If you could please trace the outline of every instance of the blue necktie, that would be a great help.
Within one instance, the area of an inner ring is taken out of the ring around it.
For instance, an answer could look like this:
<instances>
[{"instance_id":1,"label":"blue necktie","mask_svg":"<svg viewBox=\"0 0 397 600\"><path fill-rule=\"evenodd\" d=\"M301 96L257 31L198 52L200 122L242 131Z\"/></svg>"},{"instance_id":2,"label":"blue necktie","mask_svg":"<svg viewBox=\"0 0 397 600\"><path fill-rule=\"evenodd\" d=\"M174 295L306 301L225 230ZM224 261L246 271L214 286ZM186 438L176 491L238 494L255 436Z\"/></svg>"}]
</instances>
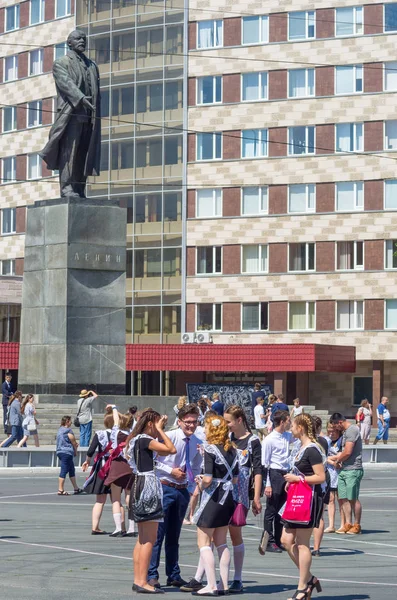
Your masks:
<instances>
[{"instance_id":1,"label":"blue necktie","mask_svg":"<svg viewBox=\"0 0 397 600\"><path fill-rule=\"evenodd\" d=\"M186 462L186 471L188 482L192 484L194 483L194 477L190 462L190 439L191 438L188 437L184 438L184 439L186 446L185 460Z\"/></svg>"}]
</instances>

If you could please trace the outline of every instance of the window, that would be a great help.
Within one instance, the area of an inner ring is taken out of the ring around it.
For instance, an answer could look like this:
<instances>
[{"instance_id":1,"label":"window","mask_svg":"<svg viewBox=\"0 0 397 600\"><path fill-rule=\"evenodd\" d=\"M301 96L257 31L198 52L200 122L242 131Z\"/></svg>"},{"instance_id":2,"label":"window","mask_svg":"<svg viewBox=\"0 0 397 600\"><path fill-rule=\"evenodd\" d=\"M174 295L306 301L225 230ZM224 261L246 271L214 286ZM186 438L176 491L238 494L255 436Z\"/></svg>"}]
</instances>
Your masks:
<instances>
[{"instance_id":1,"label":"window","mask_svg":"<svg viewBox=\"0 0 397 600\"><path fill-rule=\"evenodd\" d=\"M269 39L269 27L268 16L253 16L251 17L243 17L242 22L242 44L253 44L268 43Z\"/></svg>"},{"instance_id":2,"label":"window","mask_svg":"<svg viewBox=\"0 0 397 600\"><path fill-rule=\"evenodd\" d=\"M260 303L246 303L242 304L242 331L264 331L268 330L268 302L262 302Z\"/></svg>"},{"instance_id":3,"label":"window","mask_svg":"<svg viewBox=\"0 0 397 600\"><path fill-rule=\"evenodd\" d=\"M363 310L364 301L337 301L337 309L336 328L339 330L349 330L364 329Z\"/></svg>"},{"instance_id":4,"label":"window","mask_svg":"<svg viewBox=\"0 0 397 600\"><path fill-rule=\"evenodd\" d=\"M29 74L30 76L42 74L43 72L43 49L40 49L29 52Z\"/></svg>"},{"instance_id":5,"label":"window","mask_svg":"<svg viewBox=\"0 0 397 600\"><path fill-rule=\"evenodd\" d=\"M289 78L288 94L290 98L297 97L310 97L315 95L315 88L314 84L315 70L313 69L295 69L288 72Z\"/></svg>"},{"instance_id":6,"label":"window","mask_svg":"<svg viewBox=\"0 0 397 600\"><path fill-rule=\"evenodd\" d=\"M315 302L289 302L289 330L315 330Z\"/></svg>"},{"instance_id":7,"label":"window","mask_svg":"<svg viewBox=\"0 0 397 600\"><path fill-rule=\"evenodd\" d=\"M315 271L315 243L290 243L289 246L289 271L293 272L304 271Z\"/></svg>"},{"instance_id":8,"label":"window","mask_svg":"<svg viewBox=\"0 0 397 600\"><path fill-rule=\"evenodd\" d=\"M14 56L5 57L4 62L4 82L13 81L18 79L18 56L14 55Z\"/></svg>"},{"instance_id":9,"label":"window","mask_svg":"<svg viewBox=\"0 0 397 600\"><path fill-rule=\"evenodd\" d=\"M33 179L37 179L41 178L42 174L41 161L39 154L31 154L29 155L28 156L28 172L27 177L29 180Z\"/></svg>"},{"instance_id":10,"label":"window","mask_svg":"<svg viewBox=\"0 0 397 600\"><path fill-rule=\"evenodd\" d=\"M260 72L258 73L246 73L242 75L242 101L246 101L267 100L268 96L268 76L267 72Z\"/></svg>"},{"instance_id":11,"label":"window","mask_svg":"<svg viewBox=\"0 0 397 600\"><path fill-rule=\"evenodd\" d=\"M201 218L222 216L222 193L220 189L204 189L200 190L197 190L196 205L196 217Z\"/></svg>"},{"instance_id":12,"label":"window","mask_svg":"<svg viewBox=\"0 0 397 600\"><path fill-rule=\"evenodd\" d=\"M27 116L27 124L28 128L42 125L42 101L41 100L37 101L33 101L28 103Z\"/></svg>"},{"instance_id":13,"label":"window","mask_svg":"<svg viewBox=\"0 0 397 600\"><path fill-rule=\"evenodd\" d=\"M289 24L289 40L300 40L311 39L315 38L315 11L308 11L306 12L295 12L289 13L288 26Z\"/></svg>"},{"instance_id":14,"label":"window","mask_svg":"<svg viewBox=\"0 0 397 600\"><path fill-rule=\"evenodd\" d=\"M386 32L393 31L397 31L397 3L384 4L384 31Z\"/></svg>"},{"instance_id":15,"label":"window","mask_svg":"<svg viewBox=\"0 0 397 600\"><path fill-rule=\"evenodd\" d=\"M45 18L45 0L30 0L30 25L32 25L43 22Z\"/></svg>"},{"instance_id":16,"label":"window","mask_svg":"<svg viewBox=\"0 0 397 600\"><path fill-rule=\"evenodd\" d=\"M268 189L267 185L262 187L248 187L242 188L242 207L241 211L242 215L253 215L268 214Z\"/></svg>"},{"instance_id":17,"label":"window","mask_svg":"<svg viewBox=\"0 0 397 600\"><path fill-rule=\"evenodd\" d=\"M394 300L386 300L385 321L385 329L397 329L397 300L393 299Z\"/></svg>"},{"instance_id":18,"label":"window","mask_svg":"<svg viewBox=\"0 0 397 600\"><path fill-rule=\"evenodd\" d=\"M289 137L288 154L293 155L299 155L314 154L315 148L314 149L315 127L313 126L297 126L295 127L290 127L288 131L289 131Z\"/></svg>"},{"instance_id":19,"label":"window","mask_svg":"<svg viewBox=\"0 0 397 600\"><path fill-rule=\"evenodd\" d=\"M66 55L68 50L68 47L66 43L61 43L54 46L54 58L55 60L60 58Z\"/></svg>"},{"instance_id":20,"label":"window","mask_svg":"<svg viewBox=\"0 0 397 600\"><path fill-rule=\"evenodd\" d=\"M6 7L5 12L6 12L5 19L5 30L6 32L15 30L19 28L19 8L20 10L19 3L15 5Z\"/></svg>"},{"instance_id":21,"label":"window","mask_svg":"<svg viewBox=\"0 0 397 600\"><path fill-rule=\"evenodd\" d=\"M198 40L197 47L202 49L209 48L223 47L223 20L210 20L208 21L204 21L198 22Z\"/></svg>"},{"instance_id":22,"label":"window","mask_svg":"<svg viewBox=\"0 0 397 600\"><path fill-rule=\"evenodd\" d=\"M385 121L385 150L397 149L397 120L392 120L390 121Z\"/></svg>"},{"instance_id":23,"label":"window","mask_svg":"<svg viewBox=\"0 0 397 600\"><path fill-rule=\"evenodd\" d=\"M298 213L315 212L315 184L300 184L296 185L289 185L289 194L288 213Z\"/></svg>"},{"instance_id":24,"label":"window","mask_svg":"<svg viewBox=\"0 0 397 600\"><path fill-rule=\"evenodd\" d=\"M222 247L218 246L211 246L209 247L197 247L197 266L196 270L197 274L218 274L222 272Z\"/></svg>"},{"instance_id":25,"label":"window","mask_svg":"<svg viewBox=\"0 0 397 600\"><path fill-rule=\"evenodd\" d=\"M335 10L335 26L336 24L335 35L337 36L356 35L363 34L363 8L361 7L337 8Z\"/></svg>"},{"instance_id":26,"label":"window","mask_svg":"<svg viewBox=\"0 0 397 600\"><path fill-rule=\"evenodd\" d=\"M56 0L56 18L58 18L66 16L71 14L71 0Z\"/></svg>"},{"instance_id":27,"label":"window","mask_svg":"<svg viewBox=\"0 0 397 600\"><path fill-rule=\"evenodd\" d=\"M222 133L202 133L197 135L197 160L214 160L222 158Z\"/></svg>"},{"instance_id":28,"label":"window","mask_svg":"<svg viewBox=\"0 0 397 600\"><path fill-rule=\"evenodd\" d=\"M10 106L8 107L4 107L3 110L3 131L4 133L10 131L17 130L16 107L14 106Z\"/></svg>"},{"instance_id":29,"label":"window","mask_svg":"<svg viewBox=\"0 0 397 600\"><path fill-rule=\"evenodd\" d=\"M336 66L336 94L341 94L358 93L363 91L363 70L362 65L356 65L352 66Z\"/></svg>"},{"instance_id":30,"label":"window","mask_svg":"<svg viewBox=\"0 0 397 600\"><path fill-rule=\"evenodd\" d=\"M268 249L267 245L247 245L242 247L242 273L266 273L268 270Z\"/></svg>"},{"instance_id":31,"label":"window","mask_svg":"<svg viewBox=\"0 0 397 600\"><path fill-rule=\"evenodd\" d=\"M8 183L12 182L16 180L16 161L15 157L8 157L2 159L2 183Z\"/></svg>"},{"instance_id":32,"label":"window","mask_svg":"<svg viewBox=\"0 0 397 600\"><path fill-rule=\"evenodd\" d=\"M385 248L385 269L397 269L397 240L387 240Z\"/></svg>"},{"instance_id":33,"label":"window","mask_svg":"<svg viewBox=\"0 0 397 600\"><path fill-rule=\"evenodd\" d=\"M15 260L13 259L8 259L0 261L1 275L4 276L11 276L15 275Z\"/></svg>"},{"instance_id":34,"label":"window","mask_svg":"<svg viewBox=\"0 0 397 600\"><path fill-rule=\"evenodd\" d=\"M251 158L266 157L268 152L267 147L267 129L254 129L252 130L248 130L242 131L242 158Z\"/></svg>"},{"instance_id":35,"label":"window","mask_svg":"<svg viewBox=\"0 0 397 600\"><path fill-rule=\"evenodd\" d=\"M397 62L384 62L384 91L397 91Z\"/></svg>"},{"instance_id":36,"label":"window","mask_svg":"<svg viewBox=\"0 0 397 600\"><path fill-rule=\"evenodd\" d=\"M364 261L363 257L364 253L364 245L362 241L354 241L350 242L337 242L337 270L362 270L364 267Z\"/></svg>"},{"instance_id":37,"label":"window","mask_svg":"<svg viewBox=\"0 0 397 600\"><path fill-rule=\"evenodd\" d=\"M2 235L7 234L11 234L16 232L16 208L5 208L1 210L1 231Z\"/></svg>"},{"instance_id":38,"label":"window","mask_svg":"<svg viewBox=\"0 0 397 600\"><path fill-rule=\"evenodd\" d=\"M336 211L348 211L363 210L364 203L363 194L363 182L340 182L336 184Z\"/></svg>"},{"instance_id":39,"label":"window","mask_svg":"<svg viewBox=\"0 0 397 600\"><path fill-rule=\"evenodd\" d=\"M397 209L397 180L385 180L385 192L384 209Z\"/></svg>"},{"instance_id":40,"label":"window","mask_svg":"<svg viewBox=\"0 0 397 600\"><path fill-rule=\"evenodd\" d=\"M198 78L197 100L197 104L205 104L222 103L222 78L223 77L219 76L210 77L206 77Z\"/></svg>"},{"instance_id":41,"label":"window","mask_svg":"<svg viewBox=\"0 0 397 600\"><path fill-rule=\"evenodd\" d=\"M363 123L344 123L336 125L336 152L352 152L363 151Z\"/></svg>"},{"instance_id":42,"label":"window","mask_svg":"<svg viewBox=\"0 0 397 600\"><path fill-rule=\"evenodd\" d=\"M222 331L222 304L197 304L197 331L201 331L205 330L210 331Z\"/></svg>"}]
</instances>

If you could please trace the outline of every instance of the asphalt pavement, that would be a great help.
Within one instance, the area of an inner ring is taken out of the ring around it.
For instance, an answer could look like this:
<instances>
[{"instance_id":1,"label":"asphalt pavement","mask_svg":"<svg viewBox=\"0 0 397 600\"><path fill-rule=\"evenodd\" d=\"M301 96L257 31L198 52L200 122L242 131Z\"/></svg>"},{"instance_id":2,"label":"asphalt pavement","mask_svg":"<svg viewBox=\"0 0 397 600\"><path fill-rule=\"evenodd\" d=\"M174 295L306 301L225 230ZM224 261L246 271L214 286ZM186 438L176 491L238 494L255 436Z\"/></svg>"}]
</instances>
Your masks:
<instances>
[{"instance_id":1,"label":"asphalt pavement","mask_svg":"<svg viewBox=\"0 0 397 600\"><path fill-rule=\"evenodd\" d=\"M0 600L64 600L74 598L89 600L119 600L132 597L132 564L131 557L135 538L110 538L106 536L91 536L91 509L94 498L88 495L57 497L57 472L14 472L10 469L0 474ZM325 535L323 542L322 556L313 560L313 573L320 578L323 588L321 595L314 592L313 597L322 600L341 598L345 600L395 600L397 596L397 466L378 465L367 469L362 485L363 521L363 534L358 536ZM270 600L285 600L292 596L297 584L297 570L286 554L260 556L257 549L261 531L261 517L255 518L251 515L244 533L246 552L244 573L245 597L255 598L266 594ZM198 559L195 526L183 526L180 548L180 563L183 577L188 580L194 575ZM101 526L109 532L113 530L110 502L105 508ZM166 598L173 600L191 595L166 587ZM164 563L161 567L161 580L165 584ZM82 484L84 475L80 473L77 479Z\"/></svg>"}]
</instances>

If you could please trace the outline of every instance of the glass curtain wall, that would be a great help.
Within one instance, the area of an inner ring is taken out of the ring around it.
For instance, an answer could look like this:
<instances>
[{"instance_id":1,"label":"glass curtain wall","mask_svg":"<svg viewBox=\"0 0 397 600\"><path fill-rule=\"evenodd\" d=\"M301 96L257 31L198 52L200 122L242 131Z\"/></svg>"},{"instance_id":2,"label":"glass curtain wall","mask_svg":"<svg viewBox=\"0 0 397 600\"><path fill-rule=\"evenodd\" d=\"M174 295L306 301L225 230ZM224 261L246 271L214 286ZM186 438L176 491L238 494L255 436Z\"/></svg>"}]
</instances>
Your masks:
<instances>
[{"instance_id":1,"label":"glass curtain wall","mask_svg":"<svg viewBox=\"0 0 397 600\"><path fill-rule=\"evenodd\" d=\"M90 179L88 196L120 199L128 209L127 242L127 281L126 294L127 322L126 343L180 343L182 290L183 148L184 12L184 0L78 0L76 8L77 26L87 32L89 53L99 66L101 78L102 112L102 130L101 175Z\"/></svg>"}]
</instances>

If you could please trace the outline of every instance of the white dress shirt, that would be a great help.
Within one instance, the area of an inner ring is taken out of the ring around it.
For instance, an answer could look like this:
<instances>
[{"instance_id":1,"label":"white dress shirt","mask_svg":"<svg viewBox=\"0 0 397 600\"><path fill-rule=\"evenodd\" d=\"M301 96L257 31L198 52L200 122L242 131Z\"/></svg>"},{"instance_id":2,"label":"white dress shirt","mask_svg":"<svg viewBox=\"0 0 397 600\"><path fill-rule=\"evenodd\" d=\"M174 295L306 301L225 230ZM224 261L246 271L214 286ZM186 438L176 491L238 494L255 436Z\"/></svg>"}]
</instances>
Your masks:
<instances>
[{"instance_id":1,"label":"white dress shirt","mask_svg":"<svg viewBox=\"0 0 397 600\"><path fill-rule=\"evenodd\" d=\"M187 437L180 428L173 430L166 433L174 445L177 451L175 455L161 456L157 456L156 461L157 472L160 479L163 479L179 485L187 484L187 477L178 480L170 474L174 468L179 468L185 471L186 463L186 445L185 438ZM202 469L202 457L201 450L202 441L193 434L190 437L189 447L190 463L194 477L200 474ZM188 489L192 492L196 484L191 485L189 484Z\"/></svg>"},{"instance_id":2,"label":"white dress shirt","mask_svg":"<svg viewBox=\"0 0 397 600\"><path fill-rule=\"evenodd\" d=\"M267 470L267 477L266 486L270 487L269 469L275 469L289 471L290 466L289 462L290 446L294 441L295 439L291 432L278 433L275 429L262 441L262 464Z\"/></svg>"}]
</instances>

